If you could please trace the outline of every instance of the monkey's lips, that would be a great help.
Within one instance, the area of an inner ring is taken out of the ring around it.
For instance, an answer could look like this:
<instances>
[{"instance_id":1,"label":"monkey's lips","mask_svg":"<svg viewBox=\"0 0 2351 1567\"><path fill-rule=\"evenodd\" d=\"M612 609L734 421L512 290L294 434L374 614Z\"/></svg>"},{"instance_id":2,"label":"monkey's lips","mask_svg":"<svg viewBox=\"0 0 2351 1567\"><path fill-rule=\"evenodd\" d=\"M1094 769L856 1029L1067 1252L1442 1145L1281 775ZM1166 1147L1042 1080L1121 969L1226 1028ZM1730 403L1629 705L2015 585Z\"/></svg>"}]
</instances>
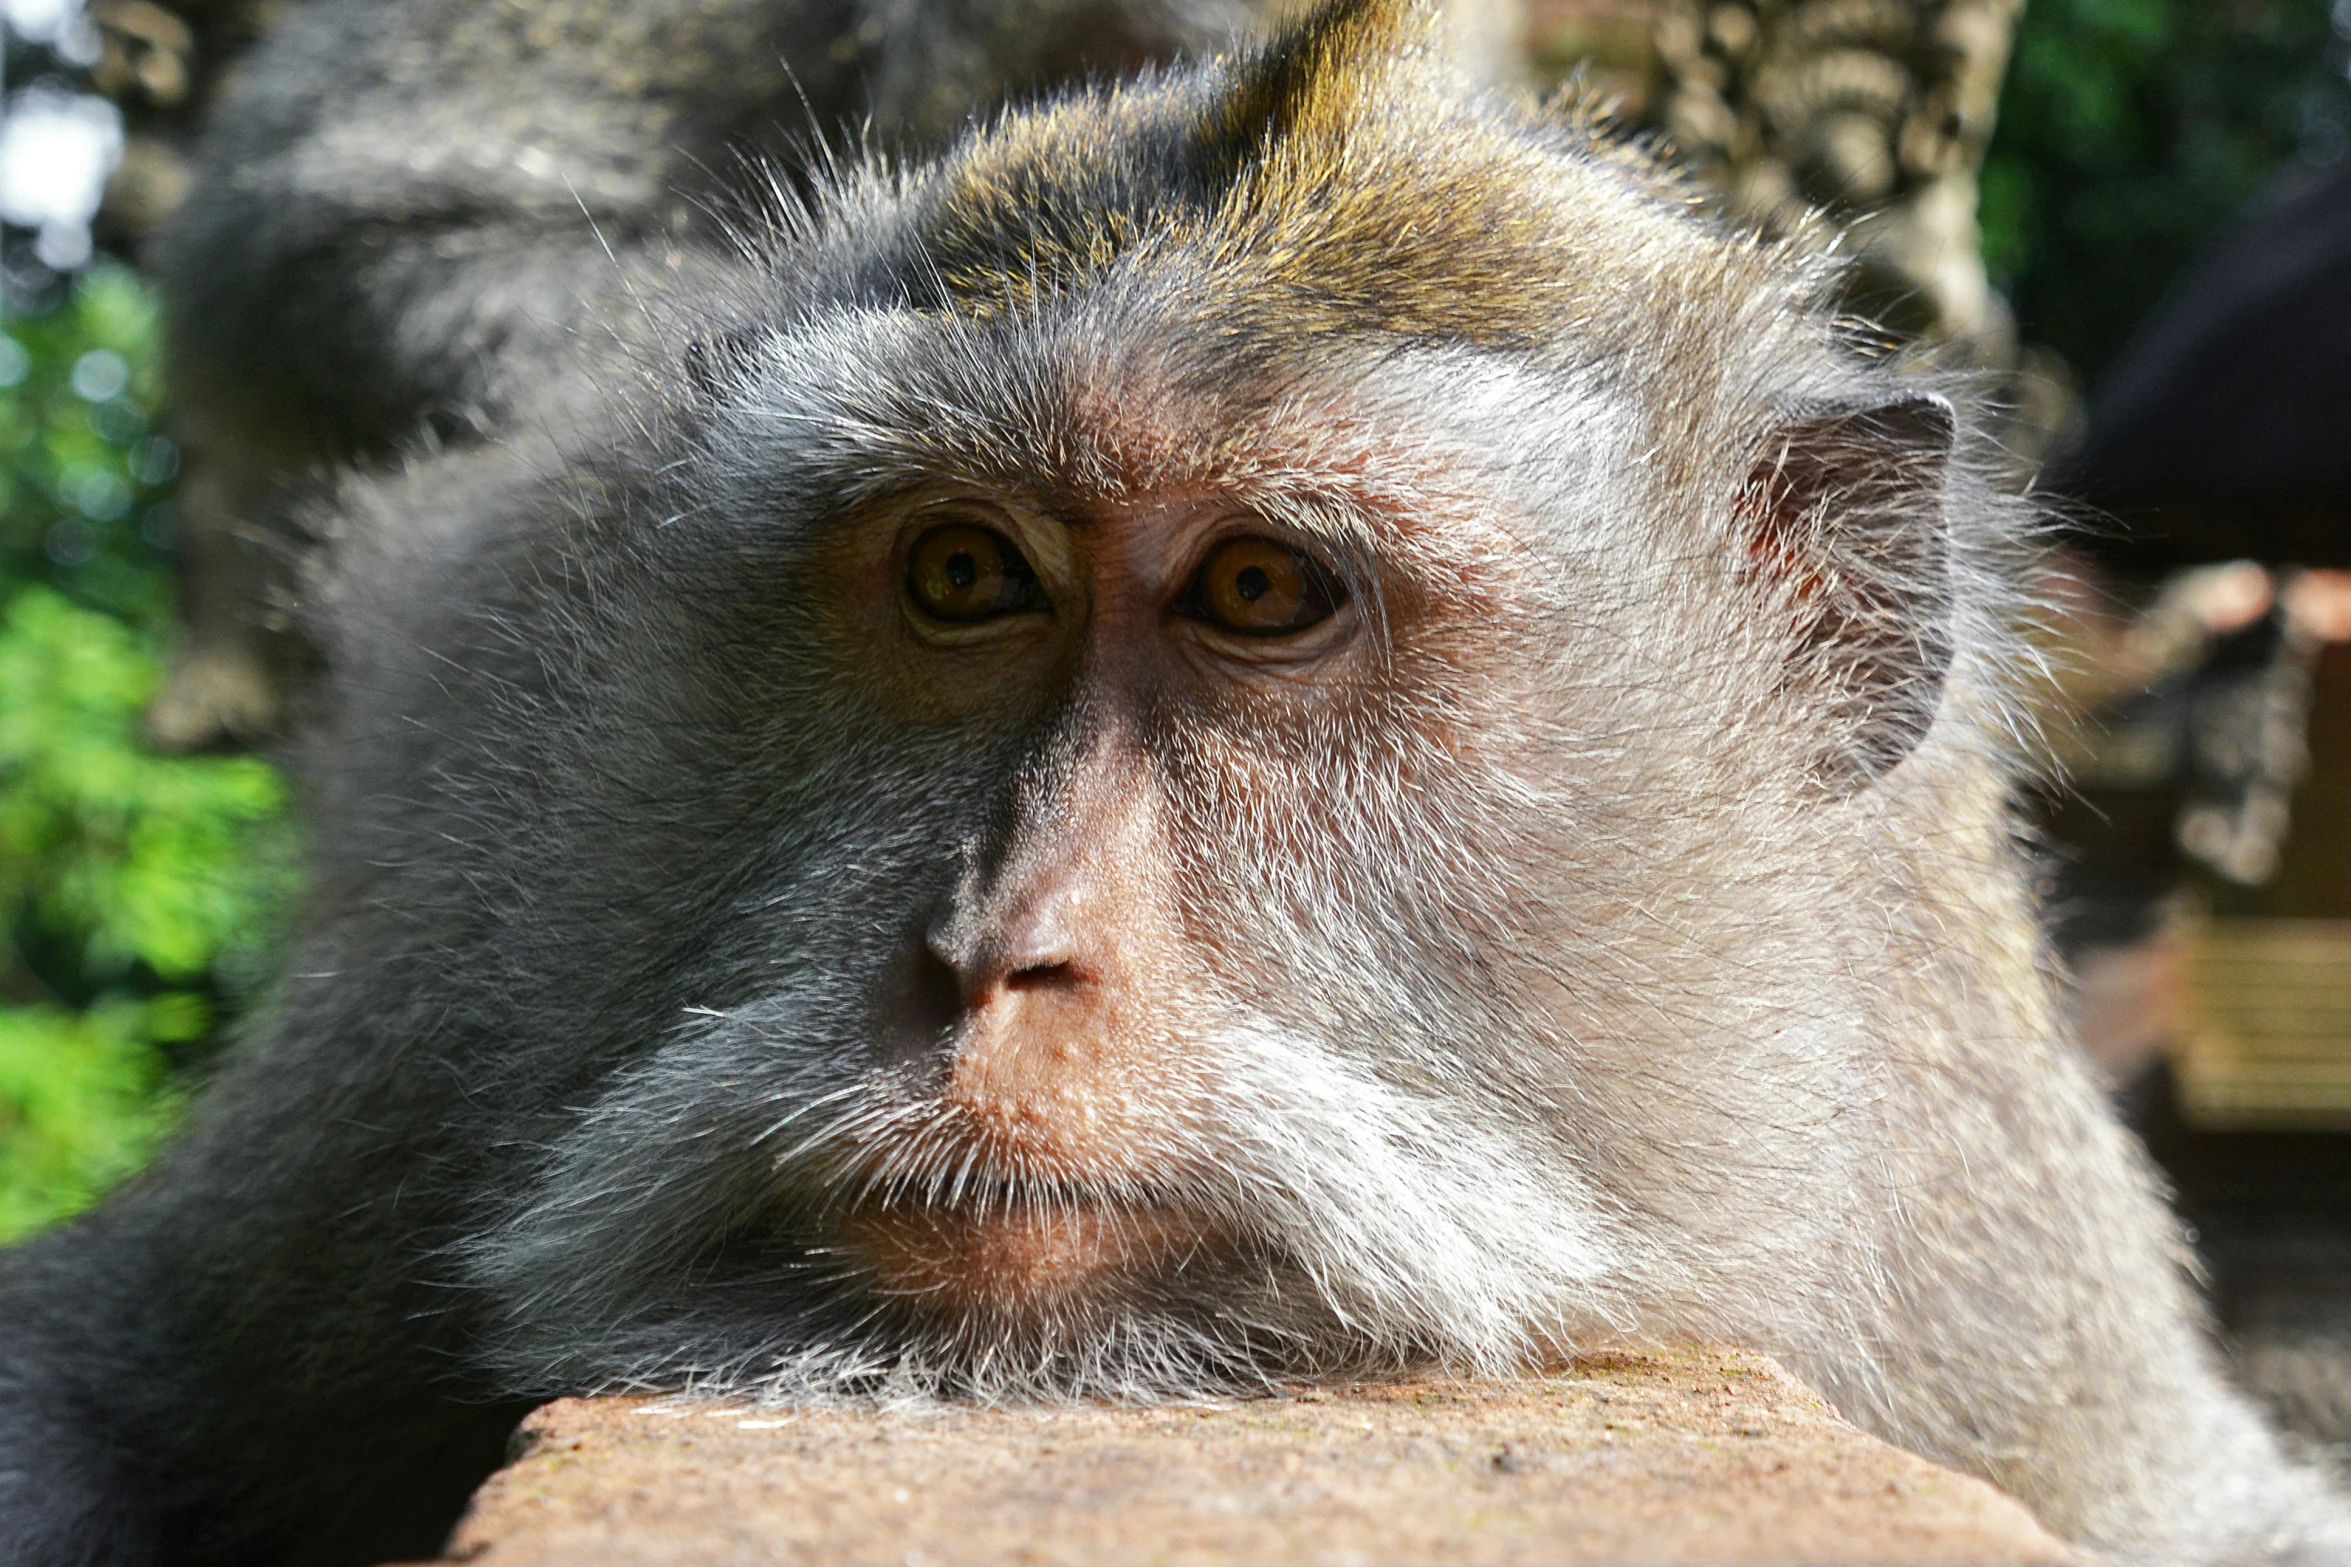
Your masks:
<instances>
[{"instance_id":1,"label":"monkey's lips","mask_svg":"<svg viewBox=\"0 0 2351 1567\"><path fill-rule=\"evenodd\" d=\"M1037 1189L1006 1185L944 1201L903 1202L854 1208L840 1219L835 1241L840 1252L883 1293L949 1309L1018 1312L1170 1274L1223 1239L1218 1225L1171 1203L1101 1196L1070 1188Z\"/></svg>"}]
</instances>

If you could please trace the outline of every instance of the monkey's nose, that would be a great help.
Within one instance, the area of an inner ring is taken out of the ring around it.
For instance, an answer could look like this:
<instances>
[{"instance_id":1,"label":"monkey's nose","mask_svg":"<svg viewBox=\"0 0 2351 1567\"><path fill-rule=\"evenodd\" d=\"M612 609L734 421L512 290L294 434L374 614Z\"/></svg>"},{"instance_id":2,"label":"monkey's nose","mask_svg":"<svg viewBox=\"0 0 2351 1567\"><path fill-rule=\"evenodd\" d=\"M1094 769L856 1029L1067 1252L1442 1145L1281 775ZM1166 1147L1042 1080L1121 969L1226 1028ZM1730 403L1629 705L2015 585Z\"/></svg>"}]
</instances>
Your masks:
<instances>
[{"instance_id":1,"label":"monkey's nose","mask_svg":"<svg viewBox=\"0 0 2351 1567\"><path fill-rule=\"evenodd\" d=\"M926 947L953 974L965 1008L974 1010L1004 992L1070 985L1081 979L1081 947L1077 923L1081 901L1073 887L1058 879L975 907L951 904L932 919L925 932Z\"/></svg>"}]
</instances>

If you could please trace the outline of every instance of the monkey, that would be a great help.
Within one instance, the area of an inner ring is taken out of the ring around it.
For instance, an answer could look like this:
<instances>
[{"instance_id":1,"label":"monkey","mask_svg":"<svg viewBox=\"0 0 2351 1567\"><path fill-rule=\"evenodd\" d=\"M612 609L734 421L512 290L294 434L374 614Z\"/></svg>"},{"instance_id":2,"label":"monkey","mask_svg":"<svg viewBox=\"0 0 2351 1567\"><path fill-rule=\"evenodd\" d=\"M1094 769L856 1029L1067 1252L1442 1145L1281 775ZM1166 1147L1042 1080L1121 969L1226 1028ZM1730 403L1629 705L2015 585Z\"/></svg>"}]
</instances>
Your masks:
<instances>
[{"instance_id":1,"label":"monkey","mask_svg":"<svg viewBox=\"0 0 2351 1567\"><path fill-rule=\"evenodd\" d=\"M2138 1566L2351 1561L2351 1521L2221 1375L2156 1178L2065 1036L2012 815L2031 508L1998 492L1967 400L1839 318L1830 265L1713 219L1643 147L1465 81L1414 0L1335 0L1261 43L1015 107L921 158L850 158L776 194L729 263L636 279L624 352L562 393L561 417L341 477L315 609L326 700L294 756L314 830L314 884L285 974L152 1170L0 1269L0 1562L345 1564L430 1554L526 1409L556 1395L636 1388L762 1399L1155 1400L1421 1368L1518 1375L1589 1349L1699 1337L1771 1352L1867 1430L2003 1486L2070 1541Z\"/></svg>"}]
</instances>

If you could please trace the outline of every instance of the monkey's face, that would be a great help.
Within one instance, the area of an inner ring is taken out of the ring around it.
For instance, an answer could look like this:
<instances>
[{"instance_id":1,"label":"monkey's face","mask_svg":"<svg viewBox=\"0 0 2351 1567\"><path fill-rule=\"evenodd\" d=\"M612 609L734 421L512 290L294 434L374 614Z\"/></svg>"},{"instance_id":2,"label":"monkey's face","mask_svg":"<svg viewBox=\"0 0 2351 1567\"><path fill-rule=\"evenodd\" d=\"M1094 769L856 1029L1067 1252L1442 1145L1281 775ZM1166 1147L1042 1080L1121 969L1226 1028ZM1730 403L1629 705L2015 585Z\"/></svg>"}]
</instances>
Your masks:
<instances>
[{"instance_id":1,"label":"monkey's face","mask_svg":"<svg viewBox=\"0 0 2351 1567\"><path fill-rule=\"evenodd\" d=\"M1431 1355L1493 1366L1632 1318L1668 1277L1805 1153L1801 1128L1866 1088L1803 1076L1843 1020L1821 1009L1822 972L1843 962L1834 851L1785 875L1787 844L1841 832L1813 777L1814 730L1753 727L1787 701L1787 632L1747 573L1732 465L1704 476L1715 502L1694 519L1638 475L1644 419L1610 386L1453 350L1296 371L1268 393L1176 380L1078 305L1001 329L860 314L777 333L703 456L679 460L620 561L577 574L614 590L570 607L607 674L600 728L680 739L588 749L553 771L568 810L621 835L606 870L566 862L538 905L652 887L640 904L698 937L649 978L651 1031L568 1124L476 1259L515 1321L514 1356L553 1383L700 1376L832 1386L888 1371L982 1392L1081 1387L1141 1392ZM1742 1127L1733 1087L1773 1073L1785 1125ZM675 939L637 914L610 941ZM1674 1213L1644 1183L1673 1169Z\"/></svg>"},{"instance_id":2,"label":"monkey's face","mask_svg":"<svg viewBox=\"0 0 2351 1567\"><path fill-rule=\"evenodd\" d=\"M1743 337L1753 259L1537 138L1460 173L1341 125L1342 152L1251 184L1191 127L1199 102L1168 91L1015 121L912 195L863 192L888 263L814 239L786 259L800 302L739 339L716 389L582 541L538 623L590 675L544 696L546 814L578 825L524 904L570 908L572 995L625 992L627 1026L470 1255L507 1314L509 1363L553 1386L691 1378L822 1387L893 1375L960 1389L1161 1391L1430 1355L1489 1367L1636 1320L1702 1270L1733 1266L1756 1203L1794 1203L1832 1231L1839 1180L1806 1131L1865 1100L1850 1011L1820 1003L1886 943L1865 927L1867 783L1918 743L1948 662L1939 501L1948 411L1918 398L1787 417L1839 381L1821 341ZM1635 253L1610 274L1555 237L1613 224ZM1184 197L1179 153L1235 182ZM1400 231L1382 215L1418 181L1421 219ZM1742 1084L1769 1080L1773 1115L1747 1115Z\"/></svg>"},{"instance_id":3,"label":"monkey's face","mask_svg":"<svg viewBox=\"0 0 2351 1567\"><path fill-rule=\"evenodd\" d=\"M596 1351L600 1372L838 1377L893 1366L976 1386L1195 1387L1277 1372L1441 1352L1499 1365L1597 1311L1624 1264L1606 1204L1541 1110L1565 1091L1560 983L1545 968L1569 909L1541 860L1581 857L1557 832L1576 757L1625 747L1623 699L1575 733L1556 711L1555 655L1535 633L1570 611L1589 629L1570 687L1628 670L1622 638L1595 613L1631 564L1610 530L1546 556L1539 528L1598 521L1579 505L1537 516L1486 420L1537 390L1508 369L1441 354L1376 379L1355 373L1235 406L1099 344L1097 320L1005 331L983 355L962 326L867 318L777 339L734 419L831 432L701 476L702 505L654 535L641 564L700 624L638 660L647 727L723 710L656 818L735 816L711 845L760 840L754 868L699 870L703 845L665 848L634 875L733 888L687 974L666 977L676 1022L557 1143L535 1194L485 1255L538 1353ZM1543 475L1596 472L1629 436L1596 399L1558 398L1556 427L1584 433ZM927 415L857 434L865 377L885 376ZM977 463L956 409L1023 427Z\"/></svg>"}]
</instances>

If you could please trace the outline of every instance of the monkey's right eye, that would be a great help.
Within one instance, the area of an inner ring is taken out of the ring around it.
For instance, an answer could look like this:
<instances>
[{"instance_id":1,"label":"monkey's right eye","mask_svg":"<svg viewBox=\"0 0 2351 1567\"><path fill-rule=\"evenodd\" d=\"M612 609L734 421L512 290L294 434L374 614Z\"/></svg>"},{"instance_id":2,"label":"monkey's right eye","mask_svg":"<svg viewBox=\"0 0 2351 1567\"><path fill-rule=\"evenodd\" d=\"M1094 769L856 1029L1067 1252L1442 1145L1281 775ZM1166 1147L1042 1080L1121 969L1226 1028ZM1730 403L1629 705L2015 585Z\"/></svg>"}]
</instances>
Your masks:
<instances>
[{"instance_id":1,"label":"monkey's right eye","mask_svg":"<svg viewBox=\"0 0 2351 1567\"><path fill-rule=\"evenodd\" d=\"M923 613L946 622L970 622L1051 608L1035 573L1015 545L997 530L970 523L955 523L932 528L917 539L910 553L906 583L909 597Z\"/></svg>"}]
</instances>

